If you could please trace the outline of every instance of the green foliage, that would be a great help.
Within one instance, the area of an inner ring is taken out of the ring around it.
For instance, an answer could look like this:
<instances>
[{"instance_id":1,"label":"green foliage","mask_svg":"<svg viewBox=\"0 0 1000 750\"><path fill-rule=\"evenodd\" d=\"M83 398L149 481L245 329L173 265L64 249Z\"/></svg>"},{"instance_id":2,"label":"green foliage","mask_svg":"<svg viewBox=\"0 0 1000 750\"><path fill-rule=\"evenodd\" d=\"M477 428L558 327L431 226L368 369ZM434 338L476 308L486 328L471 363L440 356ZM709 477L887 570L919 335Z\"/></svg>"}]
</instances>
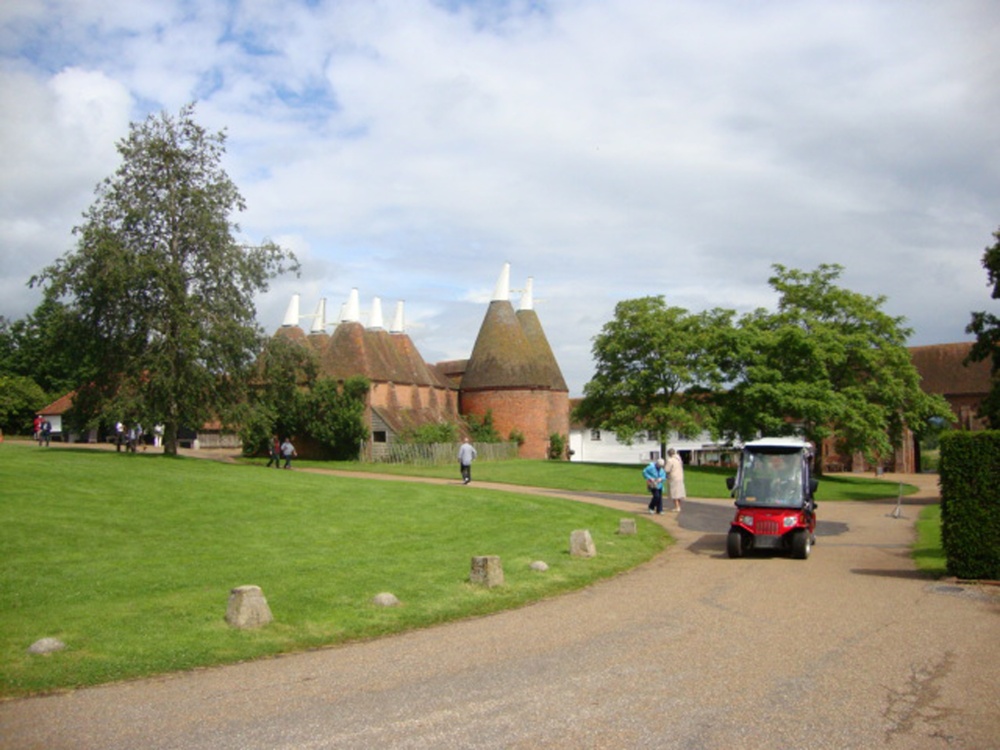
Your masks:
<instances>
[{"instance_id":1,"label":"green foliage","mask_svg":"<svg viewBox=\"0 0 1000 750\"><path fill-rule=\"evenodd\" d=\"M979 416L987 421L988 425L994 429L1000 429L1000 318L988 312L974 312L965 332L976 335L976 341L971 350L968 359L975 362L991 360L992 385L991 390L980 406ZM982 265L986 269L988 281L993 287L991 295L992 299L1000 299L1000 228L993 235L997 242L985 249L982 259Z\"/></svg>"},{"instance_id":2,"label":"green foliage","mask_svg":"<svg viewBox=\"0 0 1000 750\"><path fill-rule=\"evenodd\" d=\"M255 321L254 295L267 289L268 280L296 265L294 256L270 242L251 247L235 239L240 229L229 216L244 209L244 200L222 167L225 134L210 134L193 120L193 106L186 106L175 119L165 113L131 125L129 135L117 145L123 163L97 187L96 199L84 215L84 223L75 228L77 247L31 280L44 286L50 299L67 301L84 361L98 365L92 379L82 384L75 408L85 417L125 417L165 425L164 446L167 453L176 453L177 428L227 416L228 409L244 400L248 371L258 351L261 332Z\"/></svg>"},{"instance_id":3,"label":"green foliage","mask_svg":"<svg viewBox=\"0 0 1000 750\"><path fill-rule=\"evenodd\" d=\"M80 338L79 323L71 309L47 295L31 315L11 323L0 319L0 373L15 374L30 378L44 390L55 397L63 395L89 380L93 372L79 344Z\"/></svg>"},{"instance_id":4,"label":"green foliage","mask_svg":"<svg viewBox=\"0 0 1000 750\"><path fill-rule=\"evenodd\" d=\"M300 409L302 427L333 459L348 460L357 458L361 445L369 434L363 420L366 399L370 384L366 378L358 376L346 379L342 384L330 378L320 378L309 393L299 395L302 401Z\"/></svg>"},{"instance_id":5,"label":"green foliage","mask_svg":"<svg viewBox=\"0 0 1000 750\"><path fill-rule=\"evenodd\" d=\"M32 379L17 375L0 375L0 428L6 434L31 434L33 419L38 410L45 406L49 400L44 392Z\"/></svg>"},{"instance_id":6,"label":"green foliage","mask_svg":"<svg viewBox=\"0 0 1000 750\"><path fill-rule=\"evenodd\" d=\"M406 502L400 503L400 483L302 472L271 471L210 461L63 448L43 451L7 442L0 465L0 525L5 531L0 567L0 697L10 697L255 658L394 633L511 608L585 586L645 562L664 548L669 540L663 527L641 521L640 535L617 535L621 511L552 498L466 487L413 483L406 486ZM223 620L229 590L246 582L261 586L276 619L272 625L250 633L227 628ZM503 558L506 585L488 590L468 585L470 555L484 549ZM565 550L572 529L590 529L600 554L591 559L571 558ZM68 649L44 658L27 654L27 647L44 634L61 638ZM373 595L392 590L405 606L387 608L371 606ZM551 565L544 577L528 567L539 558Z\"/></svg>"},{"instance_id":7,"label":"green foliage","mask_svg":"<svg viewBox=\"0 0 1000 750\"><path fill-rule=\"evenodd\" d=\"M558 433L552 433L549 437L549 443L547 451L548 458L554 460L561 460L567 458L566 450L567 448L567 441L566 437Z\"/></svg>"},{"instance_id":8,"label":"green foliage","mask_svg":"<svg viewBox=\"0 0 1000 750\"><path fill-rule=\"evenodd\" d=\"M525 444L526 438L524 434L521 430L517 429L513 429L510 433L508 439L511 443L516 443L519 449Z\"/></svg>"},{"instance_id":9,"label":"green foliage","mask_svg":"<svg viewBox=\"0 0 1000 750\"><path fill-rule=\"evenodd\" d=\"M482 418L474 414L465 415L464 418L470 437L473 442L487 443L495 443L502 442L502 438L494 427L492 410L487 410L486 414Z\"/></svg>"},{"instance_id":10,"label":"green foliage","mask_svg":"<svg viewBox=\"0 0 1000 750\"><path fill-rule=\"evenodd\" d=\"M1000 446L1000 431L976 432L955 431L942 435L940 456L942 540L949 573L962 579L1000 579Z\"/></svg>"},{"instance_id":11,"label":"green foliage","mask_svg":"<svg viewBox=\"0 0 1000 750\"><path fill-rule=\"evenodd\" d=\"M428 423L408 431L401 436L401 442L417 444L433 444L454 443L458 441L458 429L455 424L447 422Z\"/></svg>"},{"instance_id":12,"label":"green foliage","mask_svg":"<svg viewBox=\"0 0 1000 750\"><path fill-rule=\"evenodd\" d=\"M883 297L871 298L834 285L843 268L825 264L809 273L776 265L769 285L780 295L776 313L760 309L742 318L722 366L732 387L721 396L723 433L730 437L748 439L758 434L785 435L800 432L818 444L833 435L845 453L861 452L871 464L891 455L903 438L905 426L919 434L933 417L954 418L944 398L924 393L904 342L910 333L901 319L882 312Z\"/></svg>"},{"instance_id":13,"label":"green foliage","mask_svg":"<svg viewBox=\"0 0 1000 750\"><path fill-rule=\"evenodd\" d=\"M689 437L712 425L711 403L697 394L719 389L722 383L718 360L714 355L727 337L733 313L719 310L694 315L681 308L667 306L662 295L622 301L616 305L614 319L606 323L594 340L593 351L597 372L584 388L584 397L573 416L593 427L613 431L620 441L630 445L637 434L647 432L657 435L663 445L672 431Z\"/></svg>"}]
</instances>

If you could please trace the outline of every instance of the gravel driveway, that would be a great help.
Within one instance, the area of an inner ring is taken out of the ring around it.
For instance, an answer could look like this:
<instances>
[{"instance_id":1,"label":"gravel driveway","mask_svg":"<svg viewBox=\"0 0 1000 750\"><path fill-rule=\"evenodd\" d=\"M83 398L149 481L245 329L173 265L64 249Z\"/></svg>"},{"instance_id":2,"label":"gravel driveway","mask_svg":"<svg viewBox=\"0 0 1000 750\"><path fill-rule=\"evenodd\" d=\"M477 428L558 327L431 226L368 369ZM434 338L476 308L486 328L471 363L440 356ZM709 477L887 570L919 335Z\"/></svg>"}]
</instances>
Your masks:
<instances>
[{"instance_id":1,"label":"gravel driveway","mask_svg":"<svg viewBox=\"0 0 1000 750\"><path fill-rule=\"evenodd\" d=\"M924 496L904 501L901 518L894 518L895 497L885 503L823 503L818 542L807 562L769 555L730 560L724 554L730 501L693 501L680 513L647 520L665 523L679 544L638 569L588 589L513 611L373 641L256 662L0 704L0 748L201 749L382 748L797 748L1000 749L1000 603L996 588L927 580L915 573L908 554L918 505L936 492L926 477L905 478L925 485ZM644 511L644 498L589 498L630 515Z\"/></svg>"}]
</instances>

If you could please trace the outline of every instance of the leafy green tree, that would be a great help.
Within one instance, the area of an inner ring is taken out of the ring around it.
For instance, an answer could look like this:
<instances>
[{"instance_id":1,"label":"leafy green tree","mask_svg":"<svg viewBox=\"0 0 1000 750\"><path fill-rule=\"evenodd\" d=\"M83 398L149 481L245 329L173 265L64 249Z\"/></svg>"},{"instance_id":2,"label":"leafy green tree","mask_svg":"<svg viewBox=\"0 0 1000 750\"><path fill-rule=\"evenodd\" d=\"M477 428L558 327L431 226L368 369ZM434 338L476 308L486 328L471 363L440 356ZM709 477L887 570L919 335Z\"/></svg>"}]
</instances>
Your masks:
<instances>
[{"instance_id":1,"label":"leafy green tree","mask_svg":"<svg viewBox=\"0 0 1000 750\"><path fill-rule=\"evenodd\" d=\"M968 359L975 362L991 360L992 385L991 390L980 406L979 416L987 421L991 429L1000 429L1000 318L993 314L981 311L972 313L972 318L965 332L977 335ZM982 264L987 271L988 283L992 286L991 299L1000 299L1000 228L992 234L997 241L983 251Z\"/></svg>"},{"instance_id":2,"label":"leafy green tree","mask_svg":"<svg viewBox=\"0 0 1000 750\"><path fill-rule=\"evenodd\" d=\"M47 295L33 313L23 319L11 322L0 321L0 371L30 377L46 392L56 397L76 388L92 376L79 349L79 322L68 307Z\"/></svg>"},{"instance_id":3,"label":"leafy green tree","mask_svg":"<svg viewBox=\"0 0 1000 750\"><path fill-rule=\"evenodd\" d=\"M76 228L77 248L44 270L30 282L44 285L53 299L66 300L80 325L81 347L95 371L93 380L82 385L74 409L91 419L123 417L164 424L164 452L176 455L179 426L198 426L212 418L228 419L228 410L243 400L248 372L259 349L261 331L255 321L254 295L265 290L271 277L298 268L293 255L270 242L251 247L236 239L240 229L230 215L245 208L243 198L220 164L225 151L225 133L210 134L194 120L193 105L188 105L174 118L165 113L131 125L128 136L117 145L122 161L116 172L97 187L95 201L84 215L84 223Z\"/></svg>"},{"instance_id":4,"label":"leafy green tree","mask_svg":"<svg viewBox=\"0 0 1000 750\"><path fill-rule=\"evenodd\" d=\"M303 428L299 393L311 390L317 381L319 367L317 356L312 348L281 336L275 336L265 341L259 354L250 378L250 388L247 401L236 410L234 419L240 426L240 433L244 454L251 455L267 452L273 435L285 436L299 433Z\"/></svg>"},{"instance_id":5,"label":"leafy green tree","mask_svg":"<svg viewBox=\"0 0 1000 750\"><path fill-rule=\"evenodd\" d=\"M7 434L30 434L32 430L32 422L35 414L50 401L43 390L30 378L14 374L0 375L0 428Z\"/></svg>"},{"instance_id":6,"label":"leafy green tree","mask_svg":"<svg viewBox=\"0 0 1000 750\"><path fill-rule=\"evenodd\" d=\"M310 393L303 395L302 423L305 431L327 450L331 458L339 460L352 460L358 457L361 445L368 438L368 431L363 419L370 383L365 377L356 376L339 383L333 379L325 378L318 380Z\"/></svg>"},{"instance_id":7,"label":"leafy green tree","mask_svg":"<svg viewBox=\"0 0 1000 750\"><path fill-rule=\"evenodd\" d=\"M716 353L731 336L732 312L718 309L693 315L683 308L667 306L662 296L651 296L618 302L614 316L594 339L593 352L596 363L596 374L584 387L584 397L573 415L591 426L612 431L623 443L630 444L640 432L657 435L663 451L669 434L674 431L687 437L713 427L712 402L704 396L723 387Z\"/></svg>"},{"instance_id":8,"label":"leafy green tree","mask_svg":"<svg viewBox=\"0 0 1000 750\"><path fill-rule=\"evenodd\" d=\"M816 443L833 436L845 453L861 452L872 464L887 456L901 444L906 426L919 435L933 417L953 417L944 398L924 393L904 342L911 333L901 319L883 312L884 297L870 297L836 286L843 267L823 264L815 271L805 272L776 265L768 284L780 295L776 313L760 309L742 318L723 364L731 388L718 396L722 407L720 422L728 436L749 439L759 434L784 435L800 432Z\"/></svg>"}]
</instances>

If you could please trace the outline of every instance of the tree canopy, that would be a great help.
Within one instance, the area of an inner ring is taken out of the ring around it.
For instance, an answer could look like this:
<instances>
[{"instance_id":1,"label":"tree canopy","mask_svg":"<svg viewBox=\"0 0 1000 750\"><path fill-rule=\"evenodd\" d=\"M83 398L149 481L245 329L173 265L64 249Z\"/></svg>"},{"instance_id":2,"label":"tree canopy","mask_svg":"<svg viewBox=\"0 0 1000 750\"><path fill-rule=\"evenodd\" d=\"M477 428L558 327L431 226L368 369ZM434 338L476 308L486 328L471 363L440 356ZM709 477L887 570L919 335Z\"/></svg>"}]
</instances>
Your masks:
<instances>
[{"instance_id":1,"label":"tree canopy","mask_svg":"<svg viewBox=\"0 0 1000 750\"><path fill-rule=\"evenodd\" d=\"M836 265L822 265L810 273L776 265L768 284L780 295L776 311L760 309L738 318L734 311L718 309L698 314L666 305L662 297L647 297L618 303L614 317L594 339L595 375L584 387L585 396L574 415L592 426L611 430L627 443L643 429L659 436L662 443L671 431L687 437L705 430L717 438L746 441L757 436L799 434L817 443L832 436L846 453L860 452L873 463L889 455L901 444L905 426L919 434L933 417L953 417L944 398L923 392L905 344L910 332L902 320L883 312L884 297L870 297L836 286L843 269Z\"/></svg>"},{"instance_id":2,"label":"tree canopy","mask_svg":"<svg viewBox=\"0 0 1000 750\"><path fill-rule=\"evenodd\" d=\"M246 373L258 351L262 332L255 320L254 295L267 289L270 278L298 267L293 255L270 242L252 246L238 240L239 227L230 216L246 208L241 195L220 164L225 151L225 133L209 133L195 121L193 104L174 117L164 113L130 125L129 135L116 145L122 161L116 172L97 186L95 201L84 214L84 222L75 228L76 247L30 281L44 286L51 299L65 300L78 322L80 352L93 371L91 379L80 387L74 411L93 422L99 418L164 424L164 451L175 454L179 426L199 427L208 420L225 418L228 408L242 398Z\"/></svg>"},{"instance_id":3,"label":"tree canopy","mask_svg":"<svg viewBox=\"0 0 1000 750\"><path fill-rule=\"evenodd\" d=\"M870 297L836 286L843 267L824 263L811 273L776 265L768 284L780 295L776 312L759 309L739 320L736 347L723 364L730 386L720 397L722 408L720 423L728 436L747 439L759 433L774 435L801 434L818 444L829 436L835 438L843 453L860 453L873 464L889 456L901 444L905 426L919 434L932 417L953 417L945 399L921 391L919 375L904 344L911 332L902 319L883 312L884 297Z\"/></svg>"},{"instance_id":4,"label":"tree canopy","mask_svg":"<svg viewBox=\"0 0 1000 750\"><path fill-rule=\"evenodd\" d=\"M41 390L55 398L75 388L88 376L78 345L79 338L78 321L70 309L56 300L46 296L33 312L24 318L10 322L0 318L0 372L31 378Z\"/></svg>"},{"instance_id":5,"label":"tree canopy","mask_svg":"<svg viewBox=\"0 0 1000 750\"><path fill-rule=\"evenodd\" d=\"M991 360L992 386L990 392L981 404L979 413L980 417L986 419L992 429L1000 429L1000 318L991 313L981 311L973 313L965 332L976 334L976 340L969 355L969 360L977 362L987 360ZM997 242L983 250L982 264L987 273L988 284L992 286L991 299L1000 299L1000 228L992 234Z\"/></svg>"},{"instance_id":6,"label":"tree canopy","mask_svg":"<svg viewBox=\"0 0 1000 750\"><path fill-rule=\"evenodd\" d=\"M732 313L719 310L697 314L678 307L668 306L661 295L618 302L614 316L594 339L593 352L596 365L596 374L584 387L584 397L574 414L592 426L613 431L620 441L630 444L641 431L656 435L663 448L669 434L696 435L711 422L710 403L697 395L721 387L721 373L713 356L705 356L715 350L720 332L728 327Z\"/></svg>"}]
</instances>

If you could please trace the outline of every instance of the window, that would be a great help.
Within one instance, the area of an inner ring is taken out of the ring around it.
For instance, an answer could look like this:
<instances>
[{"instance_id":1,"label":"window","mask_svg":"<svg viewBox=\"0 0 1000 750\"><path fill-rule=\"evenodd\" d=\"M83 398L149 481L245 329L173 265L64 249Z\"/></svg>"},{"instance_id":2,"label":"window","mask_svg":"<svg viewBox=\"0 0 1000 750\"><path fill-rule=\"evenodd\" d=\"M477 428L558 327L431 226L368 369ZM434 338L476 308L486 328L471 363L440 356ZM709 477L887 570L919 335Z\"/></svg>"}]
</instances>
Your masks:
<instances>
[{"instance_id":1,"label":"window","mask_svg":"<svg viewBox=\"0 0 1000 750\"><path fill-rule=\"evenodd\" d=\"M372 432L372 439L374 443L387 443L387 432L384 430L377 430Z\"/></svg>"},{"instance_id":2,"label":"window","mask_svg":"<svg viewBox=\"0 0 1000 750\"><path fill-rule=\"evenodd\" d=\"M601 441L601 434L600 430L596 429L592 429L590 433L590 439L593 441Z\"/></svg>"}]
</instances>

